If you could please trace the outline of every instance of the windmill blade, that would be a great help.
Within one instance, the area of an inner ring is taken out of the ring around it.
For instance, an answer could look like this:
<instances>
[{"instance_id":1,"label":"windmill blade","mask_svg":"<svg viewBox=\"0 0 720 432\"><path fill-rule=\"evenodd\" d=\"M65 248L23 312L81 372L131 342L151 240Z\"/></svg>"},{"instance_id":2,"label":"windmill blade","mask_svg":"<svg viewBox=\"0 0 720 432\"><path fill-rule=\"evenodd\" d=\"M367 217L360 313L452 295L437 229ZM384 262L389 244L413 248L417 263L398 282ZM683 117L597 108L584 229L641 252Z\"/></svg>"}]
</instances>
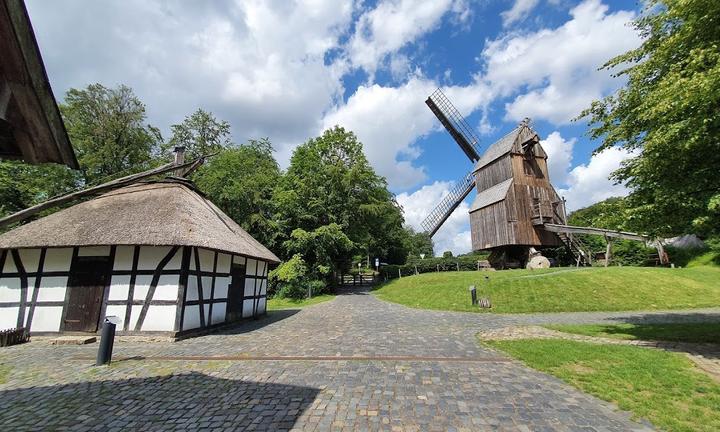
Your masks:
<instances>
[{"instance_id":1,"label":"windmill blade","mask_svg":"<svg viewBox=\"0 0 720 432\"><path fill-rule=\"evenodd\" d=\"M431 236L434 235L475 186L475 180L473 174L469 173L457 182L449 192L425 219L421 224L422 229Z\"/></svg>"},{"instance_id":2,"label":"windmill blade","mask_svg":"<svg viewBox=\"0 0 720 432\"><path fill-rule=\"evenodd\" d=\"M477 146L479 142L472 129L467 123L459 112L441 90L439 88L429 96L425 102L431 110L458 144L470 160L474 162L480 159L480 157Z\"/></svg>"}]
</instances>

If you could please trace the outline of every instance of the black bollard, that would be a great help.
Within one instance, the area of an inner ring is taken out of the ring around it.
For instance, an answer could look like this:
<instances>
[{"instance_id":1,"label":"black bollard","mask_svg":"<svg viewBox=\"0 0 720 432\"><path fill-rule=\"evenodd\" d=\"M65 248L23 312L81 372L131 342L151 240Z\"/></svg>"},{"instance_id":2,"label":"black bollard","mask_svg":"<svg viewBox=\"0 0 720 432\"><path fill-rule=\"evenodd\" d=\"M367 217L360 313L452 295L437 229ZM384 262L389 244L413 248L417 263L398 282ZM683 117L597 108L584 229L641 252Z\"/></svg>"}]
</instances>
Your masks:
<instances>
[{"instance_id":1,"label":"black bollard","mask_svg":"<svg viewBox=\"0 0 720 432\"><path fill-rule=\"evenodd\" d=\"M111 361L114 339L115 335L116 325L108 319L106 318L103 323L101 338L96 361L96 365L100 365L109 364Z\"/></svg>"},{"instance_id":2,"label":"black bollard","mask_svg":"<svg viewBox=\"0 0 720 432\"><path fill-rule=\"evenodd\" d=\"M476 287L473 285L471 285L469 289L471 294L472 304L472 305L476 305L478 304Z\"/></svg>"}]
</instances>

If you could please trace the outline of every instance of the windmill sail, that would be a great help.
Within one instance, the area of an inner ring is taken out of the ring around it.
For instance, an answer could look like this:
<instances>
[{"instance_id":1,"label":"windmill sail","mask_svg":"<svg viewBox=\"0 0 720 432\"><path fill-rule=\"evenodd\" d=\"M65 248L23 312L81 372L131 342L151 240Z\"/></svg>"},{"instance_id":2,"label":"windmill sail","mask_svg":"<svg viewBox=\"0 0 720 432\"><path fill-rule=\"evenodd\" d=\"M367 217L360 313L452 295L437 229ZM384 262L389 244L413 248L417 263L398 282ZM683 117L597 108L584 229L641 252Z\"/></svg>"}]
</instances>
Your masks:
<instances>
[{"instance_id":1,"label":"windmill sail","mask_svg":"<svg viewBox=\"0 0 720 432\"><path fill-rule=\"evenodd\" d=\"M422 229L431 236L435 234L452 213L472 190L475 184L474 178L472 172L465 175L460 181L456 182L450 191L440 202L435 208L425 219L421 224Z\"/></svg>"},{"instance_id":2,"label":"windmill sail","mask_svg":"<svg viewBox=\"0 0 720 432\"><path fill-rule=\"evenodd\" d=\"M431 94L425 102L431 110L455 140L470 160L474 162L480 159L480 156L477 147L479 140L474 134L472 129L467 123L459 112L441 90L437 89L434 93Z\"/></svg>"}]
</instances>

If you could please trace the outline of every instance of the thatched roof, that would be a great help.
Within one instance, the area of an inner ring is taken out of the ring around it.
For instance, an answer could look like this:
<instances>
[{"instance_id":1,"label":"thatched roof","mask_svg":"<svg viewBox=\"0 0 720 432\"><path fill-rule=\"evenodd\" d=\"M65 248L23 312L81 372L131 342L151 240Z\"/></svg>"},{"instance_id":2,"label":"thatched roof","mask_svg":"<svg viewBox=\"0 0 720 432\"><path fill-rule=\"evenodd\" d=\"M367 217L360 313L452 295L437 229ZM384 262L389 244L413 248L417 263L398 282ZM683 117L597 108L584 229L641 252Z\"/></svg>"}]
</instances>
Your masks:
<instances>
[{"instance_id":1,"label":"thatched roof","mask_svg":"<svg viewBox=\"0 0 720 432\"><path fill-rule=\"evenodd\" d=\"M475 165L473 172L475 172L490 164L499 158L510 153L515 153L519 154L523 153L523 145L529 141L533 141L539 143L539 138L537 133L528 125L527 121L524 121L509 133L502 137L488 148ZM537 156L546 157L546 156L540 145L536 144L533 149Z\"/></svg>"},{"instance_id":2,"label":"thatched roof","mask_svg":"<svg viewBox=\"0 0 720 432\"><path fill-rule=\"evenodd\" d=\"M509 190L513 183L513 178L510 178L483 191L478 193L469 211L470 212L476 211L505 199Z\"/></svg>"},{"instance_id":3,"label":"thatched roof","mask_svg":"<svg viewBox=\"0 0 720 432\"><path fill-rule=\"evenodd\" d=\"M166 180L161 182L141 183L121 188L47 216L0 235L0 249L48 247L116 245L171 245L194 246L229 252L276 262L280 261L273 253L253 238L224 213L187 183L174 180Z\"/></svg>"}]
</instances>

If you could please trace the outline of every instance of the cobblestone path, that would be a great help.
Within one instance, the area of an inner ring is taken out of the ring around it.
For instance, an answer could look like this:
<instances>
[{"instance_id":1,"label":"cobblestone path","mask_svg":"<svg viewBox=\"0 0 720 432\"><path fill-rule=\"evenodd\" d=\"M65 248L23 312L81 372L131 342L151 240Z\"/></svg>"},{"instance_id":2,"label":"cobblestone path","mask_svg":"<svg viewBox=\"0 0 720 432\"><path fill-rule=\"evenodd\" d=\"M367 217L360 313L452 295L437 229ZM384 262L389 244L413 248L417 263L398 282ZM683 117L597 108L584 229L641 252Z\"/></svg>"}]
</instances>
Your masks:
<instances>
[{"instance_id":1,"label":"cobblestone path","mask_svg":"<svg viewBox=\"0 0 720 432\"><path fill-rule=\"evenodd\" d=\"M7 381L0 385L0 430L290 430L420 430L605 431L650 430L649 426L631 421L628 414L581 392L552 377L530 369L500 353L477 345L476 333L488 329L549 322L674 321L720 321L720 310L671 313L508 315L472 314L416 310L384 302L365 292L337 296L335 300L297 311L273 312L266 318L216 334L175 342L116 342L114 356L116 360L109 368L92 366L97 346L51 346L41 341L0 349L0 380L7 369Z\"/></svg>"}]
</instances>

